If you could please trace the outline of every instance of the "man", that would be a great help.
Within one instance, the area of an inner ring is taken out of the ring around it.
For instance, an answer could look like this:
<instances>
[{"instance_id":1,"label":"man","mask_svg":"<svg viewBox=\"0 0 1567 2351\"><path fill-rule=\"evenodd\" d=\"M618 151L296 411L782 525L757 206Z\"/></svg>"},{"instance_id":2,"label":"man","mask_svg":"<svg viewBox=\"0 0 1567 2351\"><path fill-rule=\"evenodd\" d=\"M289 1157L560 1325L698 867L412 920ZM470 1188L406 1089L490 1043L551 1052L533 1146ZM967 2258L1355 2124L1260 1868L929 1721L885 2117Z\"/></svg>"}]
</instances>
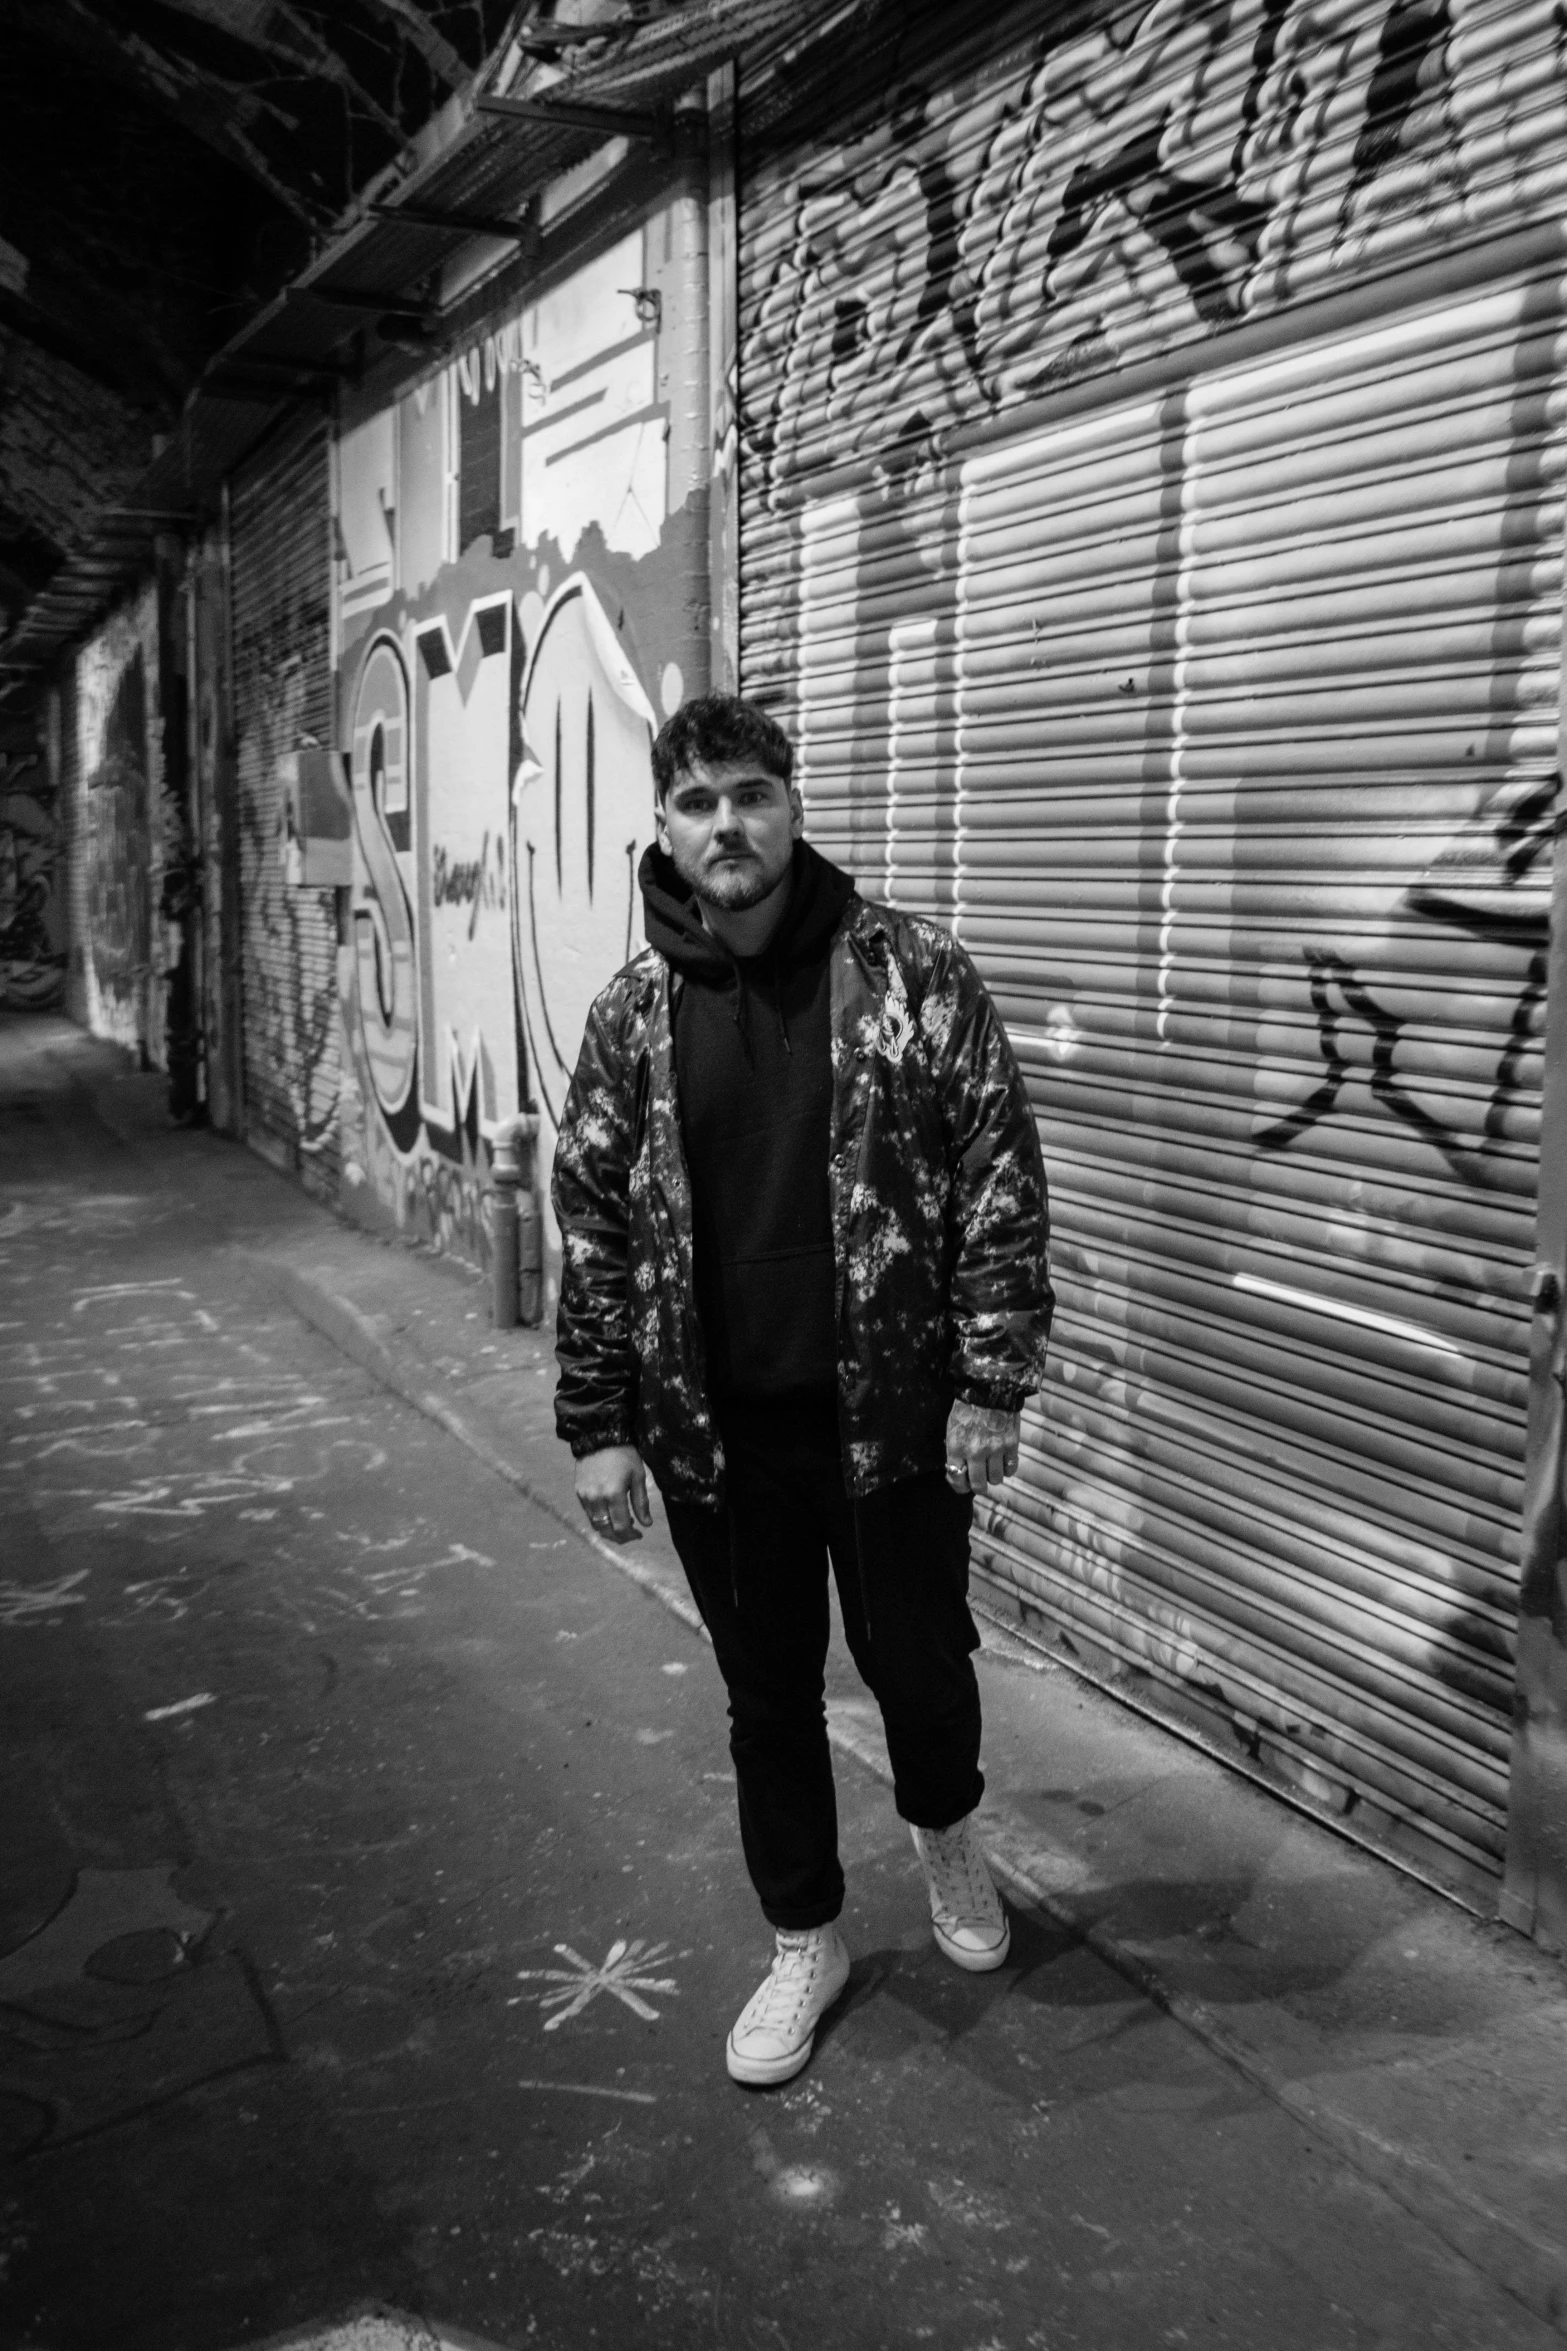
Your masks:
<instances>
[{"instance_id":1,"label":"man","mask_svg":"<svg viewBox=\"0 0 1567 2351\"><path fill-rule=\"evenodd\" d=\"M773 2084L798 2073L851 1965L836 1924L844 1894L823 1699L830 1557L851 1655L883 1711L897 1804L924 1867L936 1943L961 1968L987 1971L1005 1961L1010 1930L975 1837L981 1719L966 1575L972 1501L1016 1470L1022 1397L1039 1384L1050 1315L1045 1182L1034 1124L1006 1034L966 955L940 927L874 906L806 843L787 736L754 704L713 694L679 708L653 744L657 839L639 869L649 943L592 1006L555 1156L553 1196L563 1240L557 1427L577 1457L576 1491L594 1528L622 1543L650 1524L645 1471L651 1470L727 1687L744 1856L777 1944L772 1969L729 2034L727 2068L738 2082Z\"/></svg>"}]
</instances>

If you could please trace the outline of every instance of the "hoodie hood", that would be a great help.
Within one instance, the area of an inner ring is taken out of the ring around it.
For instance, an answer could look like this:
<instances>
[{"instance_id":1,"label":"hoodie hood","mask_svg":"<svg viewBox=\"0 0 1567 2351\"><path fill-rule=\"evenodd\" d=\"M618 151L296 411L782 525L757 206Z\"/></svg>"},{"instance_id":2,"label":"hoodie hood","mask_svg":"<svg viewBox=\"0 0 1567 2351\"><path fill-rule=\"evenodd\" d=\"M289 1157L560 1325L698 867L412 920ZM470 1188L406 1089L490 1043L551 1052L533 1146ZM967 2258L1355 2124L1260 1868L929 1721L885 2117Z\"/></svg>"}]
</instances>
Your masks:
<instances>
[{"instance_id":1,"label":"hoodie hood","mask_svg":"<svg viewBox=\"0 0 1567 2351\"><path fill-rule=\"evenodd\" d=\"M747 1033L749 992L759 981L770 987L782 1022L779 988L784 974L824 951L857 889L852 879L802 840L794 843L789 901L780 923L764 951L756 957L738 958L704 926L697 900L678 875L671 860L655 843L644 852L639 869L647 940L675 970L701 985L734 988L736 1026Z\"/></svg>"}]
</instances>

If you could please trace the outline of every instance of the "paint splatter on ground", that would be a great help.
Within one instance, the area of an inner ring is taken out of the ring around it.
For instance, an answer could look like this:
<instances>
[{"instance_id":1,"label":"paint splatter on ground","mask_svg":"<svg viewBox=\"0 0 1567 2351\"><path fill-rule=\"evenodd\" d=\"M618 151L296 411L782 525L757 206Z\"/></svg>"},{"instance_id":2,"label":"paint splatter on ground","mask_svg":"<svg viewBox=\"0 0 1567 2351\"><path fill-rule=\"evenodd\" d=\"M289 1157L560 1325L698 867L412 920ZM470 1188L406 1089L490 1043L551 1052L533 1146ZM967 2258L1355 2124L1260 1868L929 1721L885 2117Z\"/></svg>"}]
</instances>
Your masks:
<instances>
[{"instance_id":1,"label":"paint splatter on ground","mask_svg":"<svg viewBox=\"0 0 1567 2351\"><path fill-rule=\"evenodd\" d=\"M676 1995L679 1987L672 1977L647 1973L667 1953L667 1944L645 1944L641 1938L616 1938L601 1964L595 1965L564 1942L553 1946L568 1964L563 1968L534 1968L518 1970L518 1980L549 1982L553 1988L540 1996L539 2007L552 2013L547 2016L544 2029L550 2032L578 2017L598 1993L603 1993L621 2001L633 2013L651 2022L657 2019L659 2011L648 2003L643 1994Z\"/></svg>"},{"instance_id":2,"label":"paint splatter on ground","mask_svg":"<svg viewBox=\"0 0 1567 2351\"><path fill-rule=\"evenodd\" d=\"M348 1243L271 1172L210 1137L137 1129L133 1148L85 1115L81 1094L0 1024L0 1867L0 2341L126 2351L226 2351L280 2336L304 2351L433 2351L438 2346L836 2351L916 2341L946 2351L1201 2341L1213 2351L1541 2351L1557 2339L1321 2150L1082 1948L1027 1917L998 1976L963 1978L932 1949L908 1839L879 1783L839 1766L853 1979L804 2077L767 2096L728 2083L723 2039L770 1951L741 1867L723 1708L709 1653L631 1584L280 1310L234 1243ZM6 1122L19 1056L44 1115ZM5 1221L49 1195L50 1221Z\"/></svg>"}]
</instances>

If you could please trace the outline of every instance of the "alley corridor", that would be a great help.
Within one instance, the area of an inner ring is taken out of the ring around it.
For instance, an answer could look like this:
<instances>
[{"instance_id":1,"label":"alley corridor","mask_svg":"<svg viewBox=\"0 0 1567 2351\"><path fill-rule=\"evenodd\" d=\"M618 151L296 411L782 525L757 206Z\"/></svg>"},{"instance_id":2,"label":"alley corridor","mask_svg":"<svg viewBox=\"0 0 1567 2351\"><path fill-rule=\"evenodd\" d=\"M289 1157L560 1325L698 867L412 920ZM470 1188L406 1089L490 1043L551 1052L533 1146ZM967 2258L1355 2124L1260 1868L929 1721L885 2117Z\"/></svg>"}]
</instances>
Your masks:
<instances>
[{"instance_id":1,"label":"alley corridor","mask_svg":"<svg viewBox=\"0 0 1567 2351\"><path fill-rule=\"evenodd\" d=\"M381 2307L490 2344L786 2351L926 2343L954 2351L1183 2344L1292 2351L1544 2345L1556 2336L1056 1925L1018 1914L1010 1966L982 1980L946 1968L923 1928L915 1856L878 1780L840 1760L854 1981L806 2073L778 2094L743 2093L724 2077L723 2035L767 1948L740 1866L720 1697L708 1652L690 1628L292 1314L272 1276L314 1249L361 1251L452 1298L478 1359L498 1346L462 1276L354 1237L235 1144L162 1129L154 1086L62 1022L13 1020L0 1031L0 1366L4 1379L0 1666L0 2341L21 2351L217 2351ZM517 1385L549 1386L542 1349L529 1333L508 1340Z\"/></svg>"}]
</instances>

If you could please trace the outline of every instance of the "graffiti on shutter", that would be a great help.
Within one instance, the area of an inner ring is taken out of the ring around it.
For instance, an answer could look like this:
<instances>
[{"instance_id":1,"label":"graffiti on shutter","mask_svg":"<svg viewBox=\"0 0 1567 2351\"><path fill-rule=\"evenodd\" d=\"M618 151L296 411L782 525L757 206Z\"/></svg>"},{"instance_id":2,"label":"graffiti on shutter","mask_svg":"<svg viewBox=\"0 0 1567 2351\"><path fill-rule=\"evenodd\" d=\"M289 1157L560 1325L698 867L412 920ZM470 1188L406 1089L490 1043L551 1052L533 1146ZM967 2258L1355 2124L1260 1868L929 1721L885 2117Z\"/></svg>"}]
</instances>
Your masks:
<instances>
[{"instance_id":1,"label":"graffiti on shutter","mask_svg":"<svg viewBox=\"0 0 1567 2351\"><path fill-rule=\"evenodd\" d=\"M774 507L803 492L824 464L857 455L902 478L921 475L946 432L1032 396L1276 309L1378 265L1425 258L1440 242L1546 212L1567 185L1567 18L1545 3L1381 0L1326 13L1306 0L1147 0L1082 33L1041 33L1026 49L953 80L913 76L870 129L792 149L749 186L741 368L743 444L763 503Z\"/></svg>"},{"instance_id":2,"label":"graffiti on shutter","mask_svg":"<svg viewBox=\"0 0 1567 2351\"><path fill-rule=\"evenodd\" d=\"M245 1114L252 1139L276 1146L313 1189L336 1195L341 1075L336 1009L337 913L333 890L293 885L287 781L302 746L322 747L330 733L328 446L324 421L313 416L235 481L232 503L232 643L239 825Z\"/></svg>"}]
</instances>

